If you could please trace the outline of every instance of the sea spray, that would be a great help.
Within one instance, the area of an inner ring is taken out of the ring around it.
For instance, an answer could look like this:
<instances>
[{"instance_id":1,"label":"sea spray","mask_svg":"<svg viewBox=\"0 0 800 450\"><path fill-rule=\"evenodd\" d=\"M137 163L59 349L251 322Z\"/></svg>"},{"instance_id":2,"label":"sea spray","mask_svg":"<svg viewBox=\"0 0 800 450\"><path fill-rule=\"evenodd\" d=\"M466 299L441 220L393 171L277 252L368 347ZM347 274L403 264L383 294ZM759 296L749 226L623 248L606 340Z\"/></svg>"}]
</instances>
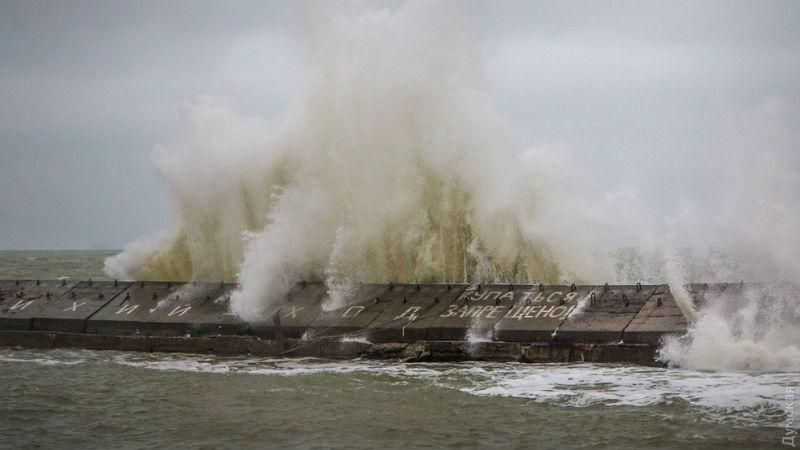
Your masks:
<instances>
[{"instance_id":1,"label":"sea spray","mask_svg":"<svg viewBox=\"0 0 800 450\"><path fill-rule=\"evenodd\" d=\"M274 204L291 169L284 159L282 146L270 145L272 135L264 120L239 115L229 99L210 96L198 96L181 106L183 128L180 140L174 144L157 146L153 153L154 165L168 188L175 208L177 222L171 229L128 245L122 253L106 261L106 271L116 277L152 280L201 280L206 281L235 280L244 250L243 233L263 227L267 220L266 213Z\"/></svg>"},{"instance_id":2,"label":"sea spray","mask_svg":"<svg viewBox=\"0 0 800 450\"><path fill-rule=\"evenodd\" d=\"M726 289L720 294L711 294L707 296L705 305L699 311L686 336L667 338L659 354L661 360L671 365L702 370L712 370L758 372L800 372L800 309L798 305L800 290L797 285L779 284L775 285L763 284L759 285L745 285L742 290Z\"/></svg>"},{"instance_id":3,"label":"sea spray","mask_svg":"<svg viewBox=\"0 0 800 450\"><path fill-rule=\"evenodd\" d=\"M259 118L243 117L224 99L202 98L183 108L185 129L180 142L156 149L155 163L171 191L178 215L176 229L151 242L134 244L107 263L108 272L127 278L237 279L241 287L232 297L232 309L245 319L257 319L267 304L283 296L292 284L302 279L324 279L330 288L334 306L342 304L355 283L371 281L418 282L554 282L600 274L613 275L609 265L596 264L592 241L582 233L569 233L592 223L578 218L585 209L575 201L568 210L554 172L559 170L560 152L544 149L522 152L512 147L508 124L484 89L478 48L470 31L469 16L455 3L408 2L395 9L365 8L353 10L317 5L309 16L311 44L307 77L278 127L270 128Z\"/></svg>"}]
</instances>

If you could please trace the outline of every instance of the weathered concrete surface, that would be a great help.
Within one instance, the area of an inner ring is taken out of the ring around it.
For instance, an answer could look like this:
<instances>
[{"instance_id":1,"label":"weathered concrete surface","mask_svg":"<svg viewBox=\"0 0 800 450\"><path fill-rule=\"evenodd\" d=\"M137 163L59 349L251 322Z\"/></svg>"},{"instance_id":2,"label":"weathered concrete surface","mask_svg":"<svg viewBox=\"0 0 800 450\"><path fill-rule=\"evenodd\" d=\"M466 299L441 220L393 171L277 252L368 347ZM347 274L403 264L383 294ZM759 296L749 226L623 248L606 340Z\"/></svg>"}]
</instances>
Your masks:
<instances>
[{"instance_id":1,"label":"weathered concrete surface","mask_svg":"<svg viewBox=\"0 0 800 450\"><path fill-rule=\"evenodd\" d=\"M334 339L323 339L311 342L292 339L287 341L289 352L281 348L276 341L249 336L206 336L198 337L178 336L108 335L96 334L11 330L0 330L0 347L7 346L34 348L77 348L95 350L111 349L125 351L195 353L230 355L239 355L246 354L264 356L312 357L332 359L351 359L364 355L371 345L359 342L344 342ZM298 348L302 351L290 351Z\"/></svg>"},{"instance_id":2,"label":"weathered concrete surface","mask_svg":"<svg viewBox=\"0 0 800 450\"><path fill-rule=\"evenodd\" d=\"M530 286L498 285L483 285L477 284L469 287L454 301L431 322L427 332L427 339L451 341L460 340L468 340L471 336L476 340L491 340L493 336L493 329L496 323L510 310L512 306L530 290Z\"/></svg>"},{"instance_id":3,"label":"weathered concrete surface","mask_svg":"<svg viewBox=\"0 0 800 450\"><path fill-rule=\"evenodd\" d=\"M32 318L51 301L61 297L75 287L76 282L57 280L27 280L23 281L0 281L0 329L11 330L28 330L32 328Z\"/></svg>"},{"instance_id":4,"label":"weathered concrete surface","mask_svg":"<svg viewBox=\"0 0 800 450\"><path fill-rule=\"evenodd\" d=\"M553 334L576 306L580 300L588 297L595 287L591 286L548 286L540 285L530 287L513 305L508 311L494 326L494 338L500 341L523 342L544 342L553 340Z\"/></svg>"},{"instance_id":5,"label":"weathered concrete surface","mask_svg":"<svg viewBox=\"0 0 800 450\"><path fill-rule=\"evenodd\" d=\"M241 323L234 316L226 317L227 305L224 301L218 301L222 295L230 290L230 286L219 283L193 283L139 282L133 284L124 292L99 311L87 321L87 332L99 334L124 335L137 334L159 336L179 336L191 334L194 328L207 335L216 328L227 333L235 334L246 329L246 325Z\"/></svg>"},{"instance_id":6,"label":"weathered concrete surface","mask_svg":"<svg viewBox=\"0 0 800 450\"><path fill-rule=\"evenodd\" d=\"M180 287L184 283L152 282L135 282L128 289L91 317L87 322L87 333L111 335L132 335L145 334L146 329L143 323L147 321L149 314L148 310L156 306L161 301Z\"/></svg>"},{"instance_id":7,"label":"weathered concrete surface","mask_svg":"<svg viewBox=\"0 0 800 450\"><path fill-rule=\"evenodd\" d=\"M659 345L663 336L681 334L686 331L688 324L686 319L666 285L660 285L623 332L623 342L632 343Z\"/></svg>"},{"instance_id":8,"label":"weathered concrete surface","mask_svg":"<svg viewBox=\"0 0 800 450\"><path fill-rule=\"evenodd\" d=\"M481 342L472 344L464 341L431 341L427 342L419 342L412 344L413 355L407 360L414 361L426 361L430 362L441 361L466 361L470 360L485 361L519 361L523 354L523 348L519 343L509 342Z\"/></svg>"},{"instance_id":9,"label":"weathered concrete surface","mask_svg":"<svg viewBox=\"0 0 800 450\"><path fill-rule=\"evenodd\" d=\"M58 347L98 349L335 358L359 357L396 358L412 361L454 361L473 360L542 362L565 361L629 362L651 365L662 335L685 332L686 324L667 286L580 286L436 285L365 285L355 290L343 308L322 312L322 305L329 301L326 287L320 283L298 283L282 301L266 309L261 323L244 323L229 312L229 301L234 285L217 283L140 283L33 281L14 282L0 280L0 344L47 348ZM767 297L770 290L763 286L737 284L712 286L692 285L690 293L698 304L710 301L740 302L747 296ZM569 314L580 306L582 313ZM468 333L479 338L467 341Z\"/></svg>"},{"instance_id":10,"label":"weathered concrete surface","mask_svg":"<svg viewBox=\"0 0 800 450\"><path fill-rule=\"evenodd\" d=\"M349 334L366 329L369 325L384 309L394 299L402 298L404 287L397 287L390 290L388 285L382 284L364 284L354 289L345 301L345 306L328 311L322 311L309 327L308 332L310 337L338 336Z\"/></svg>"},{"instance_id":11,"label":"weathered concrete surface","mask_svg":"<svg viewBox=\"0 0 800 450\"><path fill-rule=\"evenodd\" d=\"M554 362L627 362L648 365L663 365L655 360L656 347L640 344L592 344L544 342L527 345L510 342L497 342L473 344L461 341L430 341L428 342L375 344L369 347L362 356L371 359L399 359L416 362L486 360L484 361L513 361L537 363Z\"/></svg>"},{"instance_id":12,"label":"weathered concrete surface","mask_svg":"<svg viewBox=\"0 0 800 450\"><path fill-rule=\"evenodd\" d=\"M423 284L419 285L396 285L390 291L391 295L386 297L387 303L381 313L370 323L366 332L367 339L372 342L410 342L427 339L427 331L432 322L455 300L463 293L467 285Z\"/></svg>"},{"instance_id":13,"label":"weathered concrete surface","mask_svg":"<svg viewBox=\"0 0 800 450\"><path fill-rule=\"evenodd\" d=\"M600 288L601 294L589 299L582 311L570 315L560 326L554 336L554 341L576 343L614 343L622 341L624 330L656 290L657 286L648 285L639 287L635 286L612 286Z\"/></svg>"},{"instance_id":14,"label":"weathered concrete surface","mask_svg":"<svg viewBox=\"0 0 800 450\"><path fill-rule=\"evenodd\" d=\"M371 359L400 359L411 362L463 361L472 360L497 361L522 361L526 348L519 343L503 342L488 342L473 344L462 341L423 341L411 343L396 343L374 344L367 349L362 356Z\"/></svg>"},{"instance_id":15,"label":"weathered concrete surface","mask_svg":"<svg viewBox=\"0 0 800 450\"><path fill-rule=\"evenodd\" d=\"M595 344L573 343L553 343L536 343L524 348L522 361L531 363L546 362L623 362L647 365L663 365L655 359L657 347L641 344Z\"/></svg>"},{"instance_id":16,"label":"weathered concrete surface","mask_svg":"<svg viewBox=\"0 0 800 450\"><path fill-rule=\"evenodd\" d=\"M307 341L288 339L288 349L281 348L274 340L266 340L250 336L215 336L197 337L175 336L118 336L93 334L29 331L10 331L0 330L0 347L12 346L31 348L54 348L111 349L123 351L199 353L227 355L243 355L305 357L313 357L333 359L350 359L360 357L376 359L398 359L421 362L482 360L490 361L551 362L623 362L650 365L661 365L655 358L656 347L642 344L599 344L535 343L527 346L519 343L497 342L472 345L463 341L441 341L377 344L329 339Z\"/></svg>"},{"instance_id":17,"label":"weathered concrete surface","mask_svg":"<svg viewBox=\"0 0 800 450\"><path fill-rule=\"evenodd\" d=\"M203 296L195 296L194 300L191 305L193 309L187 312L186 318L191 321L190 335L195 336L236 335L251 334L250 325L243 321L230 311L230 298L237 285L228 283L220 286L214 293Z\"/></svg>"},{"instance_id":18,"label":"weathered concrete surface","mask_svg":"<svg viewBox=\"0 0 800 450\"><path fill-rule=\"evenodd\" d=\"M86 323L89 318L124 291L131 283L127 282L107 281L81 281L65 294L57 298L52 298L34 313L32 319L32 329L42 331L56 331L78 333L86 332Z\"/></svg>"},{"instance_id":19,"label":"weathered concrete surface","mask_svg":"<svg viewBox=\"0 0 800 450\"><path fill-rule=\"evenodd\" d=\"M274 325L273 316L277 313L280 319L281 332L284 337L298 339L305 335L310 325L322 312L322 306L328 299L327 288L324 283L312 283L302 282L295 285L280 303L272 305L266 312L263 322L252 324L253 334L266 339L274 339L276 335Z\"/></svg>"}]
</instances>

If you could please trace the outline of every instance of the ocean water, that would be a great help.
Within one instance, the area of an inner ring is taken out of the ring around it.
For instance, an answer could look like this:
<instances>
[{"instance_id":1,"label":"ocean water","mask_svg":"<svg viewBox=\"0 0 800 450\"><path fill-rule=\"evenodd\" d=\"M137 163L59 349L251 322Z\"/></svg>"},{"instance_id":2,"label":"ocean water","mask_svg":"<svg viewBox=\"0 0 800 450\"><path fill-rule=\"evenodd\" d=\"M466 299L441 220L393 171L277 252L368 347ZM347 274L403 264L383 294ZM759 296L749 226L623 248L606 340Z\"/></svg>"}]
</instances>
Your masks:
<instances>
[{"instance_id":1,"label":"ocean water","mask_svg":"<svg viewBox=\"0 0 800 450\"><path fill-rule=\"evenodd\" d=\"M505 363L413 364L396 361L329 361L313 359L225 358L202 355L150 354L104 351L0 349L0 448L154 449L281 448L339 449L384 448L742 448L781 448L783 438L798 428L790 413L800 380L799 373L733 373L601 364L525 364ZM114 252L0 252L0 278L102 278L103 259Z\"/></svg>"},{"instance_id":2,"label":"ocean water","mask_svg":"<svg viewBox=\"0 0 800 450\"><path fill-rule=\"evenodd\" d=\"M116 250L80 251L61 250L63 251L0 251L0 279L54 279L65 277L72 279L80 279L107 280L110 278L103 272L103 264L105 259L118 253Z\"/></svg>"}]
</instances>

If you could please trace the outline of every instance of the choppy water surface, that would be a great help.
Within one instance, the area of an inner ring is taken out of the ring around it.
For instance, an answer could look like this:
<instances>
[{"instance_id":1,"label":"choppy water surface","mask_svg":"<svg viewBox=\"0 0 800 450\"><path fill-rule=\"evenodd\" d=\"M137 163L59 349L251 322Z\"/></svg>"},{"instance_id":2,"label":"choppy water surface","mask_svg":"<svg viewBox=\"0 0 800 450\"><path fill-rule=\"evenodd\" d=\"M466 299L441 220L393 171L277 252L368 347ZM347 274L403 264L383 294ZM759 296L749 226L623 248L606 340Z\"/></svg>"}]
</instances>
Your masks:
<instances>
[{"instance_id":1,"label":"choppy water surface","mask_svg":"<svg viewBox=\"0 0 800 450\"><path fill-rule=\"evenodd\" d=\"M0 251L0 279L55 279L64 277L72 279L90 279L98 280L109 278L103 271L104 259L119 252L107 249L99 251Z\"/></svg>"},{"instance_id":2,"label":"choppy water surface","mask_svg":"<svg viewBox=\"0 0 800 450\"><path fill-rule=\"evenodd\" d=\"M800 387L799 373L721 373L618 365L572 364L533 365L502 363L417 364L397 362L300 360L188 355L0 348L0 448L200 448L611 448L779 448L786 431L787 389ZM98 279L106 252L0 252L0 277L47 278L62 276Z\"/></svg>"},{"instance_id":3,"label":"choppy water surface","mask_svg":"<svg viewBox=\"0 0 800 450\"><path fill-rule=\"evenodd\" d=\"M360 448L449 447L472 448L612 448L673 447L746 448L778 446L783 432L785 386L797 380L792 374L717 374L612 365L531 365L475 363L453 364L406 364L398 362L291 360L80 351L34 351L7 349L0 351L0 414L4 419L0 442L10 448L29 446L47 448Z\"/></svg>"}]
</instances>

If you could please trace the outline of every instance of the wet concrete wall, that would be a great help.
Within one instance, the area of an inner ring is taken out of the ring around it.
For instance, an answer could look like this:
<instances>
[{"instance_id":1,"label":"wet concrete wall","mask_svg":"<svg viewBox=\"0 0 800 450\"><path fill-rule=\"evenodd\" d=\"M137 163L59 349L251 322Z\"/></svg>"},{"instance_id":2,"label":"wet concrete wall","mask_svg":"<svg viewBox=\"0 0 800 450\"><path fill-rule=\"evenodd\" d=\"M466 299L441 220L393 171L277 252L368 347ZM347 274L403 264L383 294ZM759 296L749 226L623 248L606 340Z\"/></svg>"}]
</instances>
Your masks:
<instances>
[{"instance_id":1,"label":"wet concrete wall","mask_svg":"<svg viewBox=\"0 0 800 450\"><path fill-rule=\"evenodd\" d=\"M218 283L108 282L44 280L0 281L0 345L57 346L119 349L123 350L263 354L344 358L356 356L395 357L416 360L447 360L480 359L534 361L614 361L649 362L664 335L685 333L687 324L667 286L604 286L369 284L359 286L337 304L321 283L298 283L281 301L265 309L263 320L246 324L228 310L233 285ZM699 299L709 287L697 286L695 290Z\"/></svg>"}]
</instances>

